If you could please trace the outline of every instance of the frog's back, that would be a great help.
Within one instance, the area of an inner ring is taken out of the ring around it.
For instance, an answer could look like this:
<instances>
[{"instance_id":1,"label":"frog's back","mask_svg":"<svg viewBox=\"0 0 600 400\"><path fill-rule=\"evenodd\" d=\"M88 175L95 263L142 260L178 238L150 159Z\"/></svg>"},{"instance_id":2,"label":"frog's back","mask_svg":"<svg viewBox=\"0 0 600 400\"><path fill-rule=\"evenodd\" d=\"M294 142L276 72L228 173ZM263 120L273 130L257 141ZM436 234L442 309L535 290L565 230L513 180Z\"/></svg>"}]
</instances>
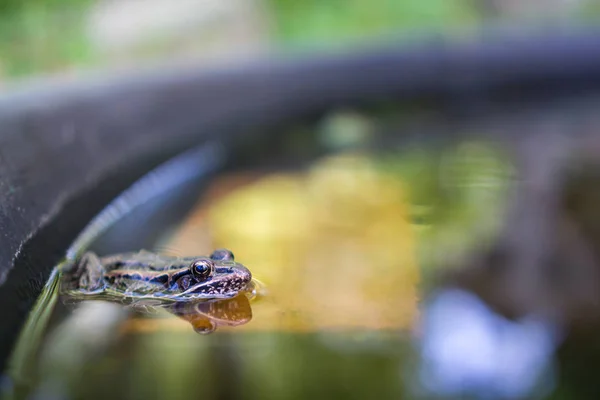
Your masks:
<instances>
[{"instance_id":1,"label":"frog's back","mask_svg":"<svg viewBox=\"0 0 600 400\"><path fill-rule=\"evenodd\" d=\"M178 257L162 255L142 250L143 251L117 254L102 258L101 261L105 271L126 270L149 271L166 271L188 267L191 261L189 257Z\"/></svg>"}]
</instances>

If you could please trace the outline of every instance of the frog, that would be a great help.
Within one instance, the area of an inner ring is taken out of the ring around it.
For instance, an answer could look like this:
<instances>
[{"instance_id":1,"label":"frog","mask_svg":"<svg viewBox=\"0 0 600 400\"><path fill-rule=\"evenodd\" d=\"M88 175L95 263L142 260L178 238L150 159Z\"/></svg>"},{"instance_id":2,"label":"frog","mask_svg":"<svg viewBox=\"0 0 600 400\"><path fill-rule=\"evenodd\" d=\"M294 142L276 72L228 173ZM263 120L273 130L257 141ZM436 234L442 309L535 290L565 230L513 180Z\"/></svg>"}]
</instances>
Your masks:
<instances>
[{"instance_id":1,"label":"frog","mask_svg":"<svg viewBox=\"0 0 600 400\"><path fill-rule=\"evenodd\" d=\"M66 273L64 283L65 291L72 294L89 294L96 295L101 293L130 298L153 298L165 300L182 301L203 299L207 300L232 298L247 289L252 279L252 274L245 266L235 261L233 253L227 249L217 249L208 256L182 257L164 255L144 250L101 257L91 251L83 254Z\"/></svg>"}]
</instances>

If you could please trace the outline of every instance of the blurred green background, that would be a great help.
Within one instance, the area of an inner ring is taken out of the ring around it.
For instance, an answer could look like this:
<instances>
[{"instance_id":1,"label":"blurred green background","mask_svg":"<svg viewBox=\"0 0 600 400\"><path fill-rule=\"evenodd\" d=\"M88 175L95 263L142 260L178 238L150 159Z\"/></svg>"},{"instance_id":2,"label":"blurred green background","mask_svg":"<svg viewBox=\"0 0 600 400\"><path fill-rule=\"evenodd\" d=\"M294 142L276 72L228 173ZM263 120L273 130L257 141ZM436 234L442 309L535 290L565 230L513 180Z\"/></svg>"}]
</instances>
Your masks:
<instances>
[{"instance_id":1,"label":"blurred green background","mask_svg":"<svg viewBox=\"0 0 600 400\"><path fill-rule=\"evenodd\" d=\"M496 24L531 27L537 25L562 26L572 24L594 23L600 13L598 2L589 0L560 1L548 0L501 1L497 0L369 0L308 0L300 2L288 0L174 0L123 0L119 1L77 0L1 0L0 5L0 79L42 74L69 75L83 70L130 67L163 60L198 58L204 60L275 50L293 51L297 48L329 46L352 46L372 40L396 40L424 32L471 34L478 29Z\"/></svg>"}]
</instances>

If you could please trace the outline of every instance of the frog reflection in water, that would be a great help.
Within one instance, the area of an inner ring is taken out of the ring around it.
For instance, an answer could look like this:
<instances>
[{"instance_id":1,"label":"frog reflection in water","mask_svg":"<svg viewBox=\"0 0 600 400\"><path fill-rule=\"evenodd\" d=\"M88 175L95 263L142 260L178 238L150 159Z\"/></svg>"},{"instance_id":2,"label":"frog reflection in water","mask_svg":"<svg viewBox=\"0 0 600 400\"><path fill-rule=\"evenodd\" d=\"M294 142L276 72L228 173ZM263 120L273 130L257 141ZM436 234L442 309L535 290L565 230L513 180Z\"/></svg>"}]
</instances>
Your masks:
<instances>
[{"instance_id":1,"label":"frog reflection in water","mask_svg":"<svg viewBox=\"0 0 600 400\"><path fill-rule=\"evenodd\" d=\"M232 298L247 288L252 279L250 271L242 265L234 261L233 253L225 248L214 251L209 257L175 257L160 255L142 250L136 253L125 253L100 258L96 254L88 252L74 265L71 271L67 273L65 286L70 294L95 294L104 293L118 297L141 298L154 298L166 300L183 301L198 299L219 299Z\"/></svg>"},{"instance_id":2,"label":"frog reflection in water","mask_svg":"<svg viewBox=\"0 0 600 400\"><path fill-rule=\"evenodd\" d=\"M243 325L251 321L253 316L250 301L254 296L250 293L242 293L232 298L205 300L170 302L166 303L162 300L149 300L130 298L112 298L109 302L116 302L136 312L137 318L129 319L123 327L128 330L145 332L147 328L155 325L160 319L154 318L159 314L160 310L164 310L184 320L190 324L195 332L203 335L212 333L220 327L235 327ZM62 298L62 303L70 310L78 308L81 304L91 300L108 300L100 294L88 296L66 296ZM152 316L153 318L143 318L143 316Z\"/></svg>"},{"instance_id":3,"label":"frog reflection in water","mask_svg":"<svg viewBox=\"0 0 600 400\"><path fill-rule=\"evenodd\" d=\"M233 298L200 302L181 302L175 303L166 307L167 311L190 323L195 331L200 334L208 334L214 332L219 326L239 326L248 323L252 318L252 311L248 297L242 294Z\"/></svg>"}]
</instances>

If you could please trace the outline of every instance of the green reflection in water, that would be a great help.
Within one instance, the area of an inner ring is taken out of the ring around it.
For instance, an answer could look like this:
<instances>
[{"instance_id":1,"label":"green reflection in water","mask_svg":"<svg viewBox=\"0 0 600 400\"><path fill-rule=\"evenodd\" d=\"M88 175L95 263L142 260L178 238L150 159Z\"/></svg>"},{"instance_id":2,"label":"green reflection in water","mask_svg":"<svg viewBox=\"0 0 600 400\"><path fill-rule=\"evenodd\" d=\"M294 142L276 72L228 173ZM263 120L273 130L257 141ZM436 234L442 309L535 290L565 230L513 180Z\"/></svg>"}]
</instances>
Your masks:
<instances>
[{"instance_id":1,"label":"green reflection in water","mask_svg":"<svg viewBox=\"0 0 600 400\"><path fill-rule=\"evenodd\" d=\"M345 398L350 399L381 398L399 398L406 392L401 375L401 367L410 355L406 345L400 336L377 333L370 339L370 345L377 342L377 350L350 338L342 333L289 334L279 333L242 333L226 332L204 337L186 333L176 334L158 333L127 339L106 357L88 368L77 389L75 398L132 398L165 399L186 397L208 399L224 398L265 399ZM124 346L132 346L125 352ZM344 342L348 348L339 345Z\"/></svg>"}]
</instances>

